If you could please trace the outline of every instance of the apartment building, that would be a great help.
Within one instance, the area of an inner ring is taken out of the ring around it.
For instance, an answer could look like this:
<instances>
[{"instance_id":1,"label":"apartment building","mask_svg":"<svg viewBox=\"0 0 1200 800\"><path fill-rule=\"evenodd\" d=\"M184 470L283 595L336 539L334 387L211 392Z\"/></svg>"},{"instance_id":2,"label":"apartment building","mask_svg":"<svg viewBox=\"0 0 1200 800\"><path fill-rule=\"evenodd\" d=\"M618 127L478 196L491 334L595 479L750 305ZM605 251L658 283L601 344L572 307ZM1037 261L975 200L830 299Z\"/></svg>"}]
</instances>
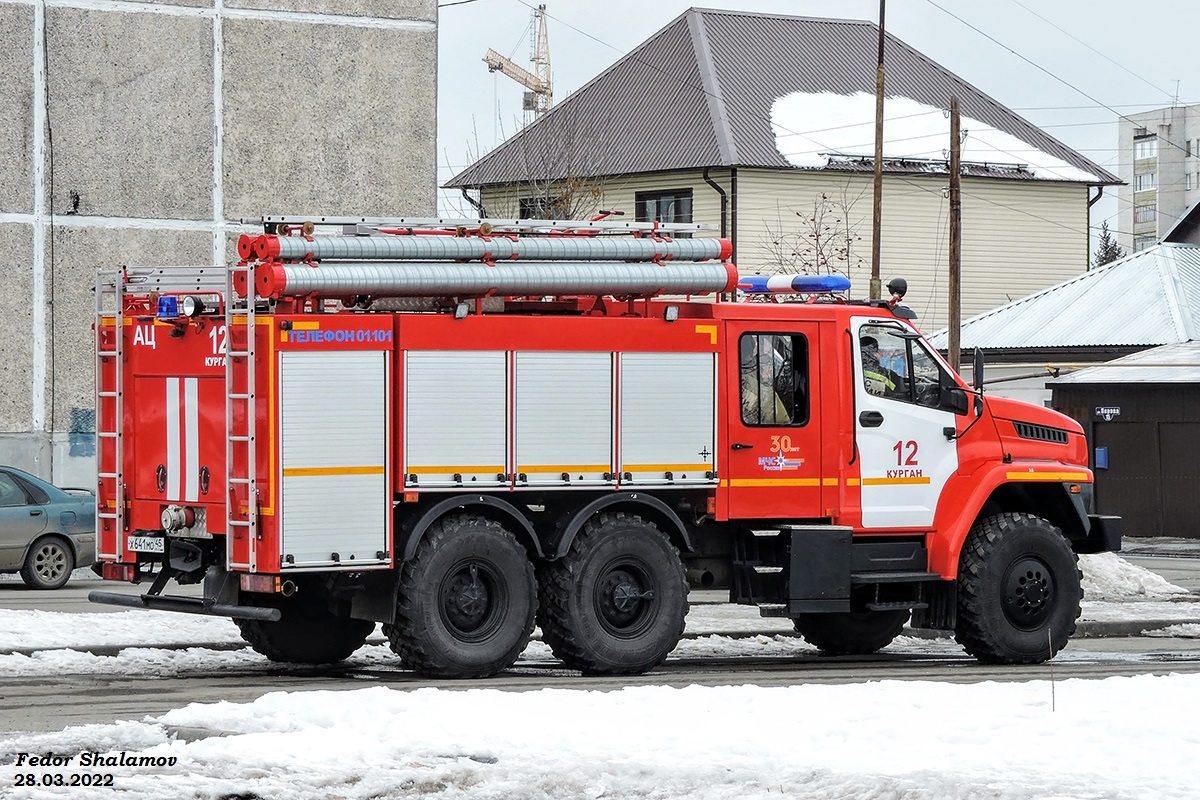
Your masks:
<instances>
[{"instance_id":1,"label":"apartment building","mask_svg":"<svg viewBox=\"0 0 1200 800\"><path fill-rule=\"evenodd\" d=\"M1155 245L1200 198L1200 105L1168 107L1123 117L1119 125L1119 176L1126 184L1119 187L1118 243L1127 251L1136 252Z\"/></svg>"}]
</instances>

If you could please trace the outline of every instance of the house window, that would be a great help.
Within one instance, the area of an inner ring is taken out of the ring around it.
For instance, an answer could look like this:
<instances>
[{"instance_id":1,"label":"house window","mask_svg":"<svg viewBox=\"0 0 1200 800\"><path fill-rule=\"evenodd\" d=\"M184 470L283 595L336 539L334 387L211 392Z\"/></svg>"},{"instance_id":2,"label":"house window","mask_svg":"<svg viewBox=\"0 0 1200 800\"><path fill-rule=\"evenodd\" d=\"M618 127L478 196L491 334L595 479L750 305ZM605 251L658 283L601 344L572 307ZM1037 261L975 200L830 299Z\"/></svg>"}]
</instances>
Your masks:
<instances>
[{"instance_id":1,"label":"house window","mask_svg":"<svg viewBox=\"0 0 1200 800\"><path fill-rule=\"evenodd\" d=\"M1134 252L1138 252L1150 248L1157 244L1157 238L1153 236L1140 236L1135 238L1134 243Z\"/></svg>"},{"instance_id":2,"label":"house window","mask_svg":"<svg viewBox=\"0 0 1200 800\"><path fill-rule=\"evenodd\" d=\"M1138 160L1156 157L1158 150L1156 137L1150 137L1134 141L1134 146L1135 153L1134 156L1135 160Z\"/></svg>"},{"instance_id":3,"label":"house window","mask_svg":"<svg viewBox=\"0 0 1200 800\"><path fill-rule=\"evenodd\" d=\"M1152 172L1148 173L1142 173L1134 175L1134 192L1140 191L1151 190L1156 189L1156 173Z\"/></svg>"},{"instance_id":4,"label":"house window","mask_svg":"<svg viewBox=\"0 0 1200 800\"><path fill-rule=\"evenodd\" d=\"M1185 174L1185 190L1189 191L1193 189L1193 177L1191 172Z\"/></svg>"},{"instance_id":5,"label":"house window","mask_svg":"<svg viewBox=\"0 0 1200 800\"><path fill-rule=\"evenodd\" d=\"M546 196L519 198L519 218L524 219L536 219L559 220L567 218L568 200L563 196Z\"/></svg>"},{"instance_id":6,"label":"house window","mask_svg":"<svg viewBox=\"0 0 1200 800\"><path fill-rule=\"evenodd\" d=\"M1185 157L1192 157L1192 140L1185 140Z\"/></svg>"},{"instance_id":7,"label":"house window","mask_svg":"<svg viewBox=\"0 0 1200 800\"><path fill-rule=\"evenodd\" d=\"M1139 205L1134 207L1134 223L1146 223L1156 221L1156 205ZM1190 173L1189 175L1189 189L1190 187Z\"/></svg>"},{"instance_id":8,"label":"house window","mask_svg":"<svg viewBox=\"0 0 1200 800\"><path fill-rule=\"evenodd\" d=\"M659 192L638 192L635 196L636 220L641 222L686 223L693 223L693 193L691 188Z\"/></svg>"}]
</instances>

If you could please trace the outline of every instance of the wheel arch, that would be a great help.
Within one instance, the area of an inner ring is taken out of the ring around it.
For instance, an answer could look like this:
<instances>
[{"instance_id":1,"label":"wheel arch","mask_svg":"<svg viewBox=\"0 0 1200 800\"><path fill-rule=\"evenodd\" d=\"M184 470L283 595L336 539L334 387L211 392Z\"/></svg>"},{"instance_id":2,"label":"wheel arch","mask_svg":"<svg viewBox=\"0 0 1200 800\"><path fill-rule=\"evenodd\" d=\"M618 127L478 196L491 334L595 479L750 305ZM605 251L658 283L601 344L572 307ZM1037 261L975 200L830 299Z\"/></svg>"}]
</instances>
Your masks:
<instances>
[{"instance_id":1,"label":"wheel arch","mask_svg":"<svg viewBox=\"0 0 1200 800\"><path fill-rule=\"evenodd\" d=\"M526 516L512 504L502 499L489 495L477 494L473 495L457 495L440 500L402 522L398 520L396 525L395 544L399 562L410 560L424 535L435 522L453 512L460 510L469 512L499 523L512 532L528 552L531 560L543 558L542 544Z\"/></svg>"},{"instance_id":2,"label":"wheel arch","mask_svg":"<svg viewBox=\"0 0 1200 800\"><path fill-rule=\"evenodd\" d=\"M20 564L23 564L33 550L34 546L48 539L55 539L65 544L66 548L72 555L75 561L78 562L79 554L79 550L76 544L71 537L63 533L53 530L44 530L37 534L29 541L21 555Z\"/></svg>"},{"instance_id":3,"label":"wheel arch","mask_svg":"<svg viewBox=\"0 0 1200 800\"><path fill-rule=\"evenodd\" d=\"M694 548L685 525L677 513L658 497L640 492L610 494L591 501L571 512L564 514L556 531L554 539L546 545L547 558L554 560L560 558L568 552L573 541L588 520L604 511L626 511L638 514L658 527L678 549L684 552L692 552Z\"/></svg>"},{"instance_id":4,"label":"wheel arch","mask_svg":"<svg viewBox=\"0 0 1200 800\"><path fill-rule=\"evenodd\" d=\"M1088 533L1088 519L1081 495L1070 495L1065 482L1049 476L1046 480L1007 480L1013 465L998 465L983 475L977 474L963 479L969 487L964 491L953 491L948 483L935 519L935 528L939 532L929 543L929 568L948 580L956 579L961 550L971 529L979 520L1005 512L1024 512L1043 518L1058 528L1071 543L1085 539Z\"/></svg>"}]
</instances>

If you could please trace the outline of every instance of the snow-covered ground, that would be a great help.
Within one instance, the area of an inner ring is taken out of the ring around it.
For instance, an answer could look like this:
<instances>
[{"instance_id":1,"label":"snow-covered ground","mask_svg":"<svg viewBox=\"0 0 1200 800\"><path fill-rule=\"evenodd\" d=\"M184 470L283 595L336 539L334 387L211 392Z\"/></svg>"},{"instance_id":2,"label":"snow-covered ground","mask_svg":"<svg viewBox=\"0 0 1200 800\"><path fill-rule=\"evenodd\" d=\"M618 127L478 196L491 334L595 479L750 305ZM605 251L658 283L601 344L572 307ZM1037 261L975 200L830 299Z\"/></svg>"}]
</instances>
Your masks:
<instances>
[{"instance_id":1,"label":"snow-covered ground","mask_svg":"<svg viewBox=\"0 0 1200 800\"><path fill-rule=\"evenodd\" d=\"M426 689L403 691L379 686L351 691L274 693L247 704L192 704L155 718L73 727L60 732L0 737L0 796L93 798L126 797L277 798L710 798L1200 798L1194 763L1200 740L1191 709L1200 708L1200 675L957 685L890 681L845 686L630 688L612 693L553 688L530 692ZM233 645L241 642L229 621L147 611L94 614L0 611L0 676L110 674L166 675L266 663L249 649L165 648L154 646L186 642ZM1081 558L1087 595L1083 619L1198 619L1197 598L1113 554ZM811 647L791 635L788 621L759 619L752 610L723 605L696 605L689 616L689 634L671 657L811 654ZM958 653L954 642L902 636L890 648L899 652ZM16 785L32 774L35 783L111 774L114 787ZM353 656L352 664L396 663L386 645L370 643ZM68 766L31 766L20 754L72 756ZM547 646L535 640L522 657L525 663L553 661ZM116 766L82 766L83 755L96 753ZM92 655L79 648L108 646L113 655ZM1197 625L1180 625L1176 635L1200 635ZM162 765L130 766L132 758L151 758ZM1057 659L1073 659L1070 646Z\"/></svg>"}]
</instances>

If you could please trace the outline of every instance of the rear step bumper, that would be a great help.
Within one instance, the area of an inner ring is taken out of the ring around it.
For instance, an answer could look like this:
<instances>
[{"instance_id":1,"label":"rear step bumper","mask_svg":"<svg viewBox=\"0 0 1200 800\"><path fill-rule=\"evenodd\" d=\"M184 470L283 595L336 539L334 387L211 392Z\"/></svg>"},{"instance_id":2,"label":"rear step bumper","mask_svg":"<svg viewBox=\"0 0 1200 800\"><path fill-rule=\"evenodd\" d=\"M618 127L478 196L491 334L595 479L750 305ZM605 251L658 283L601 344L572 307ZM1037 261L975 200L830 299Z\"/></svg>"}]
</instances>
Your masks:
<instances>
[{"instance_id":1,"label":"rear step bumper","mask_svg":"<svg viewBox=\"0 0 1200 800\"><path fill-rule=\"evenodd\" d=\"M136 596L112 592L93 591L88 594L88 600L94 603L195 614L275 622L281 619L280 609L212 603L197 598L144 594Z\"/></svg>"}]
</instances>

